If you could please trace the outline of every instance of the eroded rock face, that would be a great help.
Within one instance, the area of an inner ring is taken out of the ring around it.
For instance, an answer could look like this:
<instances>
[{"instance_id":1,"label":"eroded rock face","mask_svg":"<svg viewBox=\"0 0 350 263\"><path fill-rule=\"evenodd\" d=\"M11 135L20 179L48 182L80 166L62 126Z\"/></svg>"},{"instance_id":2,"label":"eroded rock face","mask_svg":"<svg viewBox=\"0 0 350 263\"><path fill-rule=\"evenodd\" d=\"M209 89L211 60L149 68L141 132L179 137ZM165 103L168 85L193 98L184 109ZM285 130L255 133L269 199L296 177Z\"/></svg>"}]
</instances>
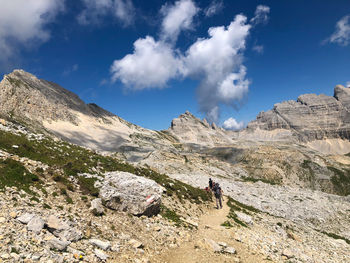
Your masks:
<instances>
[{"instance_id":1,"label":"eroded rock face","mask_svg":"<svg viewBox=\"0 0 350 263\"><path fill-rule=\"evenodd\" d=\"M100 188L100 197L106 207L116 210L128 212L134 215L143 215L150 216L158 213L160 209L161 199L161 195L164 190L162 187L152 180L129 173L125 172L110 172L105 174L105 176L102 182L96 182L95 186Z\"/></svg>"},{"instance_id":2,"label":"eroded rock face","mask_svg":"<svg viewBox=\"0 0 350 263\"><path fill-rule=\"evenodd\" d=\"M309 141L320 140L328 138L335 138L350 139L350 89L339 85L334 89L334 97L324 95L306 94L299 96L297 101L286 101L281 103L275 104L273 109L267 112L260 112L256 119L248 124L247 130L253 131L258 129L271 131L278 129L284 129L292 131L294 137L299 140L304 142Z\"/></svg>"},{"instance_id":3,"label":"eroded rock face","mask_svg":"<svg viewBox=\"0 0 350 263\"><path fill-rule=\"evenodd\" d=\"M178 138L180 142L185 143L190 143L208 146L212 146L220 144L230 143L232 141L228 132L221 128L216 126L214 122L211 126L205 119L203 121L197 118L189 112L187 110L185 113L180 115L179 117L172 120L171 126L168 130L171 134Z\"/></svg>"}]
</instances>

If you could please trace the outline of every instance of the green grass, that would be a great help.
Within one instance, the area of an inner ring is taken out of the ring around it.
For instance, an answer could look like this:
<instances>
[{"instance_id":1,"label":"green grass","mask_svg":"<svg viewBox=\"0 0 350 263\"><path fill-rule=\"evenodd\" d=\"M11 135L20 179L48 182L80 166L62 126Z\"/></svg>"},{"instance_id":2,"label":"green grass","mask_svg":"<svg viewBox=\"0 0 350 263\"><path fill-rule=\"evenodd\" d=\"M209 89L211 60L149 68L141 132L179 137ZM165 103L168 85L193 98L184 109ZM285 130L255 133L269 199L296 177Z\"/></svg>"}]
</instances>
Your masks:
<instances>
[{"instance_id":1,"label":"green grass","mask_svg":"<svg viewBox=\"0 0 350 263\"><path fill-rule=\"evenodd\" d=\"M227 205L231 208L227 217L232 220L239 225L244 227L248 227L245 223L240 220L235 213L235 211L239 211L249 215L251 215L252 211L254 213L262 212L260 210L248 205L246 205L237 201L230 197L227 197L228 199ZM227 222L226 220L225 224Z\"/></svg>"},{"instance_id":2,"label":"green grass","mask_svg":"<svg viewBox=\"0 0 350 263\"><path fill-rule=\"evenodd\" d=\"M345 196L350 194L350 170L348 169L341 170L334 167L328 166L327 168L331 171L332 171L334 175L331 177L331 181L334 187L337 194Z\"/></svg>"},{"instance_id":3,"label":"green grass","mask_svg":"<svg viewBox=\"0 0 350 263\"><path fill-rule=\"evenodd\" d=\"M226 220L228 221L226 221L220 225L228 228L230 228L234 226L229 222L231 221Z\"/></svg>"},{"instance_id":4,"label":"green grass","mask_svg":"<svg viewBox=\"0 0 350 263\"><path fill-rule=\"evenodd\" d=\"M260 181L264 183L272 185L276 185L280 184L280 182L275 180L268 179L262 178L246 177L241 177L242 181L247 182L255 182L253 183Z\"/></svg>"},{"instance_id":5,"label":"green grass","mask_svg":"<svg viewBox=\"0 0 350 263\"><path fill-rule=\"evenodd\" d=\"M160 214L164 218L168 219L170 221L174 222L176 226L181 226L183 222L182 221L180 218L180 217L175 211L171 210L165 206L163 205L161 205Z\"/></svg>"},{"instance_id":6,"label":"green grass","mask_svg":"<svg viewBox=\"0 0 350 263\"><path fill-rule=\"evenodd\" d=\"M35 193L29 188L32 186L38 186L40 182L39 181L39 177L31 173L20 163L11 159L4 160L0 160L0 190L2 190L6 187L17 187L18 190L22 190L29 194L34 195Z\"/></svg>"},{"instance_id":7,"label":"green grass","mask_svg":"<svg viewBox=\"0 0 350 263\"><path fill-rule=\"evenodd\" d=\"M177 180L174 180L163 174L158 173L148 168L135 167L127 163L122 162L110 156L102 156L93 151L61 141L55 141L49 138L41 140L30 140L24 135L18 135L0 130L0 148L12 154L38 161L48 165L52 168L49 172L54 180L65 186L68 190L73 191L75 190L68 177L71 176L77 177L80 187L84 194L98 196L98 190L94 186L94 179L90 179L77 176L80 173L96 173L92 168L99 167L101 173L112 171L121 171L128 172L151 179L166 188L168 196L177 196L180 200L187 199L197 204L211 200L211 196L205 190L193 187ZM63 170L64 174L56 174L55 171L57 168ZM18 148L13 148L12 145L18 145Z\"/></svg>"}]
</instances>

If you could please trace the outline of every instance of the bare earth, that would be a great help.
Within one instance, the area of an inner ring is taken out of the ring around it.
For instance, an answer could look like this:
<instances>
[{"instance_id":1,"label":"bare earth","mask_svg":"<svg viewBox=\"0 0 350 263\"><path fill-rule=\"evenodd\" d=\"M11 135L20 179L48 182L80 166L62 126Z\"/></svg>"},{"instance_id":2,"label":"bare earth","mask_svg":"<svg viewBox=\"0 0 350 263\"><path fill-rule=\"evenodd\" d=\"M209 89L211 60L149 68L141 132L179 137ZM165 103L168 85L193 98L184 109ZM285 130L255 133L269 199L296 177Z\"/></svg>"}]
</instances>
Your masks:
<instances>
[{"instance_id":1,"label":"bare earth","mask_svg":"<svg viewBox=\"0 0 350 263\"><path fill-rule=\"evenodd\" d=\"M199 220L198 231L191 237L190 241L181 243L179 247L172 249L166 251L152 259L151 262L176 263L185 263L228 262L258 263L269 262L273 262L262 255L257 254L253 251L251 251L243 244L234 239L235 227L231 228L227 228L220 225L227 220L227 215L229 212L229 208L225 202L223 209L217 210L215 207L215 203ZM206 245L204 239L212 239L216 242L225 242L227 246L234 247L237 252L235 255L216 253Z\"/></svg>"}]
</instances>

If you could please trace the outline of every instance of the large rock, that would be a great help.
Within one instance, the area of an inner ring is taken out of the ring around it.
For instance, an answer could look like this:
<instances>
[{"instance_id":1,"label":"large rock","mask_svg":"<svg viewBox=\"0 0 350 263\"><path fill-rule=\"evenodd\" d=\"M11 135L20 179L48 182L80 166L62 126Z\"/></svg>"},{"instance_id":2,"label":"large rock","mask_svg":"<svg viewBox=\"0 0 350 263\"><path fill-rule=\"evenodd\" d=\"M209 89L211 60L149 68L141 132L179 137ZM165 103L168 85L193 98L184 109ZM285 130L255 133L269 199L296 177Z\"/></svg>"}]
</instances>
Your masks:
<instances>
[{"instance_id":1,"label":"large rock","mask_svg":"<svg viewBox=\"0 0 350 263\"><path fill-rule=\"evenodd\" d=\"M102 183L98 182L94 183L96 187L100 187L100 196L105 206L111 209L128 212L138 216L143 215L150 216L159 213L160 209L162 191L164 191L163 187L162 187L152 180L129 173L125 172L110 172L105 174L105 177Z\"/></svg>"}]
</instances>

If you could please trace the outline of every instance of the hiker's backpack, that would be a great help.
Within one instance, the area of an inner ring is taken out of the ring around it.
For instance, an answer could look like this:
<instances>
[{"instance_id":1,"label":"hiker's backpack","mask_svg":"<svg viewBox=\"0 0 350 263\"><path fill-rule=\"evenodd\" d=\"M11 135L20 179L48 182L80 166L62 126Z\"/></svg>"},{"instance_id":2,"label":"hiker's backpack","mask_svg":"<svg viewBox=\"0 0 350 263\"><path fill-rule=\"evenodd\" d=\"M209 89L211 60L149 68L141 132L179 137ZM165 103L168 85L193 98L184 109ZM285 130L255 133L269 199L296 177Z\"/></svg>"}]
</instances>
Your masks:
<instances>
[{"instance_id":1,"label":"hiker's backpack","mask_svg":"<svg viewBox=\"0 0 350 263\"><path fill-rule=\"evenodd\" d=\"M216 186L215 189L215 195L216 197L220 197L221 195L221 187L220 186Z\"/></svg>"}]
</instances>

